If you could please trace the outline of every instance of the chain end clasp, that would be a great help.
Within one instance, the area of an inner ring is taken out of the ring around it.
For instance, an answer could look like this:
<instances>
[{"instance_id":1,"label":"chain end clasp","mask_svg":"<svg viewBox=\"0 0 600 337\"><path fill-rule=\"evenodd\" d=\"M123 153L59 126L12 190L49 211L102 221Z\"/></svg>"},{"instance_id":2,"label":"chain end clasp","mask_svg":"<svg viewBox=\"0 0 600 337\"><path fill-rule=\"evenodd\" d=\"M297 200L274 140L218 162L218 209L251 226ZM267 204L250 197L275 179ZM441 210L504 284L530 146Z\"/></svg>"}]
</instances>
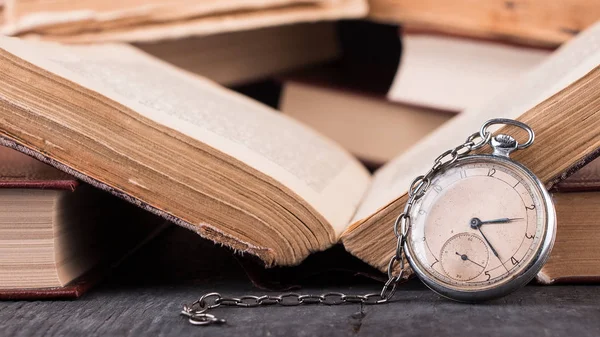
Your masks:
<instances>
[{"instance_id":1,"label":"chain end clasp","mask_svg":"<svg viewBox=\"0 0 600 337\"><path fill-rule=\"evenodd\" d=\"M217 317L211 314L204 313L204 311L194 311L191 306L184 305L183 310L179 313L182 315L188 317L188 321L193 325L202 325L221 324L225 324L226 320Z\"/></svg>"},{"instance_id":2,"label":"chain end clasp","mask_svg":"<svg viewBox=\"0 0 600 337\"><path fill-rule=\"evenodd\" d=\"M204 314L194 314L190 316L189 317L188 321L193 325L202 325L221 324L225 324L227 320L219 318L211 314L202 313Z\"/></svg>"}]
</instances>

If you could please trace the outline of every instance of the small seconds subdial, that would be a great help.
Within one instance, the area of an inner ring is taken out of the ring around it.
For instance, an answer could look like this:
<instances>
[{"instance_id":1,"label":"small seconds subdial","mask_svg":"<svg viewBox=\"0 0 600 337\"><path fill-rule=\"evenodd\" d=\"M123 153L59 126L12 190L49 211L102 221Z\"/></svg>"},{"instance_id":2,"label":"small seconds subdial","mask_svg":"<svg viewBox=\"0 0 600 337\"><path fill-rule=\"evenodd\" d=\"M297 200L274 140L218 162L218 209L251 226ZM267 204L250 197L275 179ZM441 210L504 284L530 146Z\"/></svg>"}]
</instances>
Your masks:
<instances>
[{"instance_id":1,"label":"small seconds subdial","mask_svg":"<svg viewBox=\"0 0 600 337\"><path fill-rule=\"evenodd\" d=\"M445 242L441 249L440 258L441 265L444 272L448 277L458 281L467 281L477 278L485 269L489 259L489 254L488 249L484 241L476 235L468 233L460 233L453 236Z\"/></svg>"}]
</instances>

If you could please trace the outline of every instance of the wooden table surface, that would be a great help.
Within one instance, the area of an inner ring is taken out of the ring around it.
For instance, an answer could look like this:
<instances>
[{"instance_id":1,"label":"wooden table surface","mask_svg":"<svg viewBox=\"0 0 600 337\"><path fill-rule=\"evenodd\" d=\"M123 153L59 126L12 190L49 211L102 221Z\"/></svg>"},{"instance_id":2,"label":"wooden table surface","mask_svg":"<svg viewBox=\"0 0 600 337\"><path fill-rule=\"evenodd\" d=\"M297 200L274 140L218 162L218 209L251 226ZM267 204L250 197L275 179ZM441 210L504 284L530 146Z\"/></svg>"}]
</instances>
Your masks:
<instances>
[{"instance_id":1,"label":"wooden table surface","mask_svg":"<svg viewBox=\"0 0 600 337\"><path fill-rule=\"evenodd\" d=\"M430 291L416 280L403 284L392 303L375 306L363 306L352 304L337 306L321 306L242 308L217 308L213 314L226 318L228 323L220 326L198 327L190 325L179 312L183 303L189 302L205 292L217 291L227 295L239 296L244 294L261 295L266 292L253 287L231 255L217 248L204 248L205 244L192 237L191 244L181 244L180 240L172 240L173 236L189 238L189 234L175 229L135 255L103 283L78 300L70 301L30 301L0 302L0 336L31 336L41 335L58 336L105 335L112 336L311 336L440 336L600 336L600 285L528 286L508 297L483 304L473 305L455 303L444 299ZM347 278L345 282L329 282L326 277L305 286L296 292L306 293L334 291L361 293L377 291L379 283L362 278Z\"/></svg>"}]
</instances>

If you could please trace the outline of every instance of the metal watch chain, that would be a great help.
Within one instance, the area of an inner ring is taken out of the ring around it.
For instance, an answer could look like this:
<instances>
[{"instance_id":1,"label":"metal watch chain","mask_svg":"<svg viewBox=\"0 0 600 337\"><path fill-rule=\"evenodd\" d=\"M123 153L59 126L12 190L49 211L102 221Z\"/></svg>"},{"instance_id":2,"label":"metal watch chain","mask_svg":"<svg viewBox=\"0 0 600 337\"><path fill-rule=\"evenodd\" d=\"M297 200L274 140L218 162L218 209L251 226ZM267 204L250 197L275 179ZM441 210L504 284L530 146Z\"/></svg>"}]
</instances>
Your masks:
<instances>
[{"instance_id":1,"label":"metal watch chain","mask_svg":"<svg viewBox=\"0 0 600 337\"><path fill-rule=\"evenodd\" d=\"M205 294L189 305L184 305L181 314L188 317L191 324L198 325L223 324L227 321L206 312L220 306L253 307L270 305L291 306L311 304L338 305L348 303L359 303L367 305L383 304L389 302L395 294L397 286L407 271L404 247L411 224L410 214L414 203L422 197L430 186L432 178L437 172L452 164L459 158L468 154L472 151L483 147L490 141L492 133L483 128L479 132L473 133L464 143L441 154L435 161L433 166L426 174L416 177L411 184L408 193L409 198L402 213L396 219L393 228L397 242L395 253L389 261L387 270L388 278L380 293L371 293L360 295L331 292L319 295L315 294L306 294L288 293L276 296L265 295L261 296L223 297L220 293L214 292ZM478 144L474 141L479 138Z\"/></svg>"}]
</instances>

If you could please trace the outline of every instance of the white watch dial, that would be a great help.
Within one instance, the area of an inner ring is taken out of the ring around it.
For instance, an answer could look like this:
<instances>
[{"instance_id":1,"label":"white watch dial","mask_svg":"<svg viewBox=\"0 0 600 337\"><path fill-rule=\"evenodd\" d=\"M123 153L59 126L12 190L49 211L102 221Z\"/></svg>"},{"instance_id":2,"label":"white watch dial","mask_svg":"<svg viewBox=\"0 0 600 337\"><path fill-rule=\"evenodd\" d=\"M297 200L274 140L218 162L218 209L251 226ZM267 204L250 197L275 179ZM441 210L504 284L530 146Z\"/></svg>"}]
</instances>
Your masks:
<instances>
[{"instance_id":1,"label":"white watch dial","mask_svg":"<svg viewBox=\"0 0 600 337\"><path fill-rule=\"evenodd\" d=\"M408 241L413 259L428 276L453 289L470 291L491 288L510 281L524 271L536 258L545 236L547 217L543 194L534 180L523 169L500 160L478 158L478 159L459 161L452 167L436 176L425 194L412 208L411 221L412 225Z\"/></svg>"}]
</instances>

